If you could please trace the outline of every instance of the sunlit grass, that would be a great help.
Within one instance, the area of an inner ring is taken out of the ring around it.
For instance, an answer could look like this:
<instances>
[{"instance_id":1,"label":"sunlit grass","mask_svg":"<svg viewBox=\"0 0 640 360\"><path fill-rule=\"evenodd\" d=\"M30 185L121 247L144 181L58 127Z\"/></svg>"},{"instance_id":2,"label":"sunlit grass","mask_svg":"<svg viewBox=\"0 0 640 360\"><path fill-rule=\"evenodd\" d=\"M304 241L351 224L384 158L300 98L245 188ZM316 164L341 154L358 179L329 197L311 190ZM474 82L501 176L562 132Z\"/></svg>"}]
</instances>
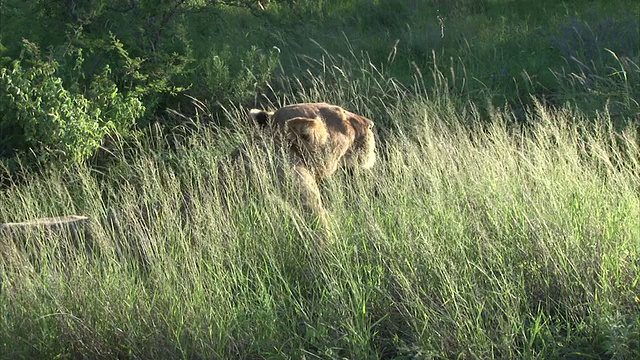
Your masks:
<instances>
[{"instance_id":1,"label":"sunlit grass","mask_svg":"<svg viewBox=\"0 0 640 360\"><path fill-rule=\"evenodd\" d=\"M378 357L561 358L574 354L626 358L638 355L640 219L638 135L633 128L615 134L606 111L595 121L570 108L552 110L540 105L530 112L527 126L513 126L510 112L498 109L486 120L471 105L462 113L441 98L436 102L418 96L386 115L403 126L388 134L379 149L380 160L371 171L339 175L322 186L331 215L330 232L322 231L295 206L287 192L265 179L260 190L240 176L230 192L241 193L225 213L218 190L217 166L226 151L215 149L217 139L229 136L201 128L170 151L162 138L138 145L137 156L121 160L102 175L84 166L52 173L2 192L0 215L4 222L74 213L92 217L91 252L66 238L35 238L24 244L3 240L0 351L4 358L56 357L207 358L287 357L364 358ZM243 118L243 109L229 109L229 117Z\"/></svg>"},{"instance_id":2,"label":"sunlit grass","mask_svg":"<svg viewBox=\"0 0 640 360\"><path fill-rule=\"evenodd\" d=\"M306 76L285 78L275 87L286 90L271 97L270 107L305 101L330 101L376 120L379 137L378 162L372 170L338 174L320 186L330 215L328 230L302 211L288 182L279 185L272 160L279 156L252 140L256 130L248 122L247 109L229 106L223 112L232 129L203 125L206 119L170 112L191 125L168 136L153 127L146 136L103 154L105 165L49 169L2 190L0 197L0 221L7 222L80 213L91 218L87 239L41 234L11 242L4 233L0 245L0 358L415 358L565 358L571 356L630 358L640 355L640 256L640 140L633 115L638 101L631 83L639 68L632 60L616 58L622 70L614 74L556 74L560 82L580 93L593 78L598 89L616 94L608 106L585 112L579 104L552 107L532 96L533 107L518 110L480 106L457 96L456 87L467 75L438 67L425 74L417 70L412 85L403 84L365 55L336 56L324 49L322 59L305 58ZM250 177L237 170L221 188L218 173L232 149L241 144L256 154ZM202 117L210 113L205 104L192 99Z\"/></svg>"},{"instance_id":3,"label":"sunlit grass","mask_svg":"<svg viewBox=\"0 0 640 360\"><path fill-rule=\"evenodd\" d=\"M592 2L588 5L469 0L416 2L307 2L295 11L273 1L263 13L232 6L214 21L207 10L181 17L196 60L185 107L165 114L184 126L167 135L155 127L146 136L114 144L92 165L45 169L0 189L0 223L72 214L90 217L88 238L41 234L13 241L0 232L0 359L137 358L225 359L230 358L351 358L495 358L499 359L640 358L640 157L637 26L634 3ZM341 172L321 185L330 225L326 230L301 209L292 188L278 183L268 159L258 156L250 178L239 172L221 189L218 171L235 145L254 145L246 108L232 105L255 96L254 102L272 108L296 102L327 101L374 119L379 136L378 163L370 171ZM211 123L233 124L232 129L215 127Z\"/></svg>"}]
</instances>

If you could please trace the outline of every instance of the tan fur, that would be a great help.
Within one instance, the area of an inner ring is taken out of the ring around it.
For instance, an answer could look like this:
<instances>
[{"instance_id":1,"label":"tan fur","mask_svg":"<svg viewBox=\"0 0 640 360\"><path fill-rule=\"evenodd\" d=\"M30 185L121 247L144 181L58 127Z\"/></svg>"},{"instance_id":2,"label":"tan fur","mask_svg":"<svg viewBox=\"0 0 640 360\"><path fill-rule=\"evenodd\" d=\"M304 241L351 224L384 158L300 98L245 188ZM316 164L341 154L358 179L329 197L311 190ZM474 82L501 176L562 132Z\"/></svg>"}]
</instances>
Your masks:
<instances>
[{"instance_id":1,"label":"tan fur","mask_svg":"<svg viewBox=\"0 0 640 360\"><path fill-rule=\"evenodd\" d=\"M287 132L287 122L297 117L304 118L317 118L324 123L328 134L327 143L318 148L324 150L331 150L326 155L321 164L313 164L314 170L320 178L330 175L342 165L353 168L371 168L375 162L375 139L373 131L374 122L366 117L348 111L338 106L325 103L302 103L283 107L272 113L253 109L249 112L253 120L268 118L268 123L260 123L281 132Z\"/></svg>"},{"instance_id":2,"label":"tan fur","mask_svg":"<svg viewBox=\"0 0 640 360\"><path fill-rule=\"evenodd\" d=\"M335 173L338 168L371 168L375 162L375 137L373 131L374 122L362 116L349 112L338 106L322 103L303 103L283 107L274 112L270 112L254 109L250 110L249 115L254 121L262 126L262 135L270 137L276 147L284 147L287 158L282 167L288 168L298 186L302 204L306 208L316 213L324 224L327 225L326 212L323 206L317 182ZM247 164L247 152L241 148L236 150L232 156L236 162Z\"/></svg>"}]
</instances>

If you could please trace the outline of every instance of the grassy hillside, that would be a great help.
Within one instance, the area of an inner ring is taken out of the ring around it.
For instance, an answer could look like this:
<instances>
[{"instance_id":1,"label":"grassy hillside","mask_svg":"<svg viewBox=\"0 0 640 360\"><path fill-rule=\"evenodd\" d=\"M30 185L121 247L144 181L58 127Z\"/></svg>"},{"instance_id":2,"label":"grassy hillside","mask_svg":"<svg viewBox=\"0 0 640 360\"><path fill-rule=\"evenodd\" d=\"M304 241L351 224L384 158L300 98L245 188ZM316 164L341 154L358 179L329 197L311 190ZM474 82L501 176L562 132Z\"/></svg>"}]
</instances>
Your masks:
<instances>
[{"instance_id":1,"label":"grassy hillside","mask_svg":"<svg viewBox=\"0 0 640 360\"><path fill-rule=\"evenodd\" d=\"M569 3L490 0L462 1L298 1L292 9L286 2L264 1L266 9L192 1L169 21L171 37L160 39L155 49L171 49L192 59L170 77L170 83L185 90L146 98L148 113L133 132L111 133L101 153L91 160L61 167L54 162L3 180L8 184L0 190L0 223L76 213L91 217L90 236L79 243L71 237L36 234L25 241L11 241L0 235L0 359L60 358L315 359L523 358L528 359L602 358L625 359L640 358L640 177L638 4L634 2L574 1ZM339 174L321 186L331 218L328 232L299 210L291 190L274 185L266 161L252 180L238 175L228 212L223 209L217 180L218 162L253 131L246 119L247 106L276 107L286 103L321 100L336 103L375 119L379 136L379 161L371 171ZM62 45L65 35L52 33L43 38L34 24L31 33L42 49ZM4 20L0 41L11 58L13 38L25 35L9 33ZM137 56L123 29L123 47ZM3 176L22 167L19 161L0 172ZM102 25L119 21L97 17ZM99 16L115 16L112 7Z\"/></svg>"}]
</instances>

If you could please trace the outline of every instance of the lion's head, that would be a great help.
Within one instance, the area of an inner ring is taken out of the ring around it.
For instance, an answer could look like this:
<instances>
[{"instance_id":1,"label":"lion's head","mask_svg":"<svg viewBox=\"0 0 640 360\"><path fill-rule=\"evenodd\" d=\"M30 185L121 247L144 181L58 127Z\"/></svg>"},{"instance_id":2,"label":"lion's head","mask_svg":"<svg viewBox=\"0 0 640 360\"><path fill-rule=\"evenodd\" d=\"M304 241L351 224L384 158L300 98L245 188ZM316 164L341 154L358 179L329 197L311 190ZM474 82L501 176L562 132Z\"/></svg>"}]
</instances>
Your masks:
<instances>
[{"instance_id":1,"label":"lion's head","mask_svg":"<svg viewBox=\"0 0 640 360\"><path fill-rule=\"evenodd\" d=\"M373 166L376 160L375 149L375 137L373 131L374 122L362 116L349 112L338 106L322 103L303 103L283 107L272 113L255 109L250 111L250 115L254 121L283 135L286 145L290 147L292 158L301 162L320 179L331 175L341 166L349 168L369 168Z\"/></svg>"}]
</instances>

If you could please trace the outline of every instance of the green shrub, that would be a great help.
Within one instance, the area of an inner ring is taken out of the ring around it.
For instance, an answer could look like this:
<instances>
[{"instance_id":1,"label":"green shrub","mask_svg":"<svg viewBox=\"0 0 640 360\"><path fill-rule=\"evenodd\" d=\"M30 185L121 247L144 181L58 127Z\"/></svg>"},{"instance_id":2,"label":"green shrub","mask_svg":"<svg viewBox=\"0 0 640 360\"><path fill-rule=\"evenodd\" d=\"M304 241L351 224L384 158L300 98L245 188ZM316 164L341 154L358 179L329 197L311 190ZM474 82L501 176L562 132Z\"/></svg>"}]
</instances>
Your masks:
<instances>
[{"instance_id":1,"label":"green shrub","mask_svg":"<svg viewBox=\"0 0 640 360\"><path fill-rule=\"evenodd\" d=\"M144 114L145 108L141 100L144 91L137 89L124 93L118 89L111 77L111 68L107 65L91 80L88 91L84 92L75 84L65 84L59 73L60 65L56 59L42 56L37 45L25 40L23 53L18 60L13 61L10 67L0 69L0 104L3 110L0 116L0 148L4 154L33 155L40 161L58 160L76 162L81 162L93 153L99 146L104 136L114 131L125 133L131 130L136 121ZM82 50L73 54L77 69L83 65Z\"/></svg>"}]
</instances>

